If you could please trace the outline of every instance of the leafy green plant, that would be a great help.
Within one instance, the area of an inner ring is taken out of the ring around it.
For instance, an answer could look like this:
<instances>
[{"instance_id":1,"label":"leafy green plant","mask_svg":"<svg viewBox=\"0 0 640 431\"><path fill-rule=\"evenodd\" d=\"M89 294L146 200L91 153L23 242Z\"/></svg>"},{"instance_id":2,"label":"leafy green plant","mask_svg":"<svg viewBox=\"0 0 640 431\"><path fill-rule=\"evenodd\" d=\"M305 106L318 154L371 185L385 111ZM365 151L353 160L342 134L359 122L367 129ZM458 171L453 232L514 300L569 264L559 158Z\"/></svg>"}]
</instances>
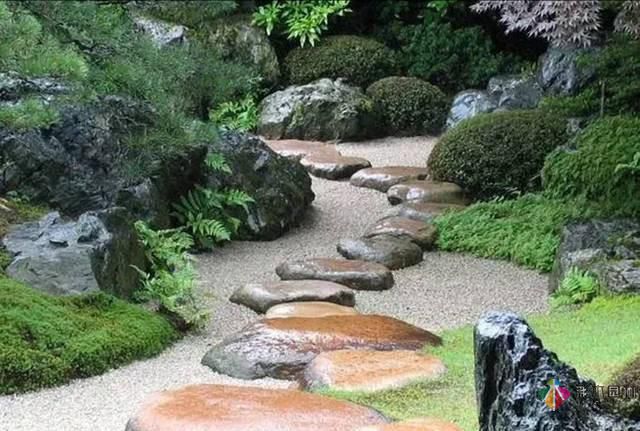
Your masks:
<instances>
[{"instance_id":1,"label":"leafy green plant","mask_svg":"<svg viewBox=\"0 0 640 431\"><path fill-rule=\"evenodd\" d=\"M480 198L490 198L496 196L507 196L540 189L540 172L544 164L545 157L557 147L566 144L569 138L566 129L566 122L563 118L538 111L520 111L498 112L480 115L464 121L444 134L432 151L428 163L433 179L457 183L471 194Z\"/></svg>"},{"instance_id":2,"label":"leafy green plant","mask_svg":"<svg viewBox=\"0 0 640 431\"><path fill-rule=\"evenodd\" d=\"M214 110L210 112L210 119L216 124L226 129L243 131L247 132L255 129L258 121L258 108L254 98L250 95L246 95L244 99L237 101L225 102L221 104Z\"/></svg>"},{"instance_id":3,"label":"leafy green plant","mask_svg":"<svg viewBox=\"0 0 640 431\"><path fill-rule=\"evenodd\" d=\"M233 0L182 0L178 2L171 0L155 0L149 1L136 2L136 6L144 12L161 19L169 22L184 25L196 31L203 26L213 21L222 16L233 13L237 8L237 2Z\"/></svg>"},{"instance_id":4,"label":"leafy green plant","mask_svg":"<svg viewBox=\"0 0 640 431\"><path fill-rule=\"evenodd\" d=\"M395 75L398 70L397 60L394 52L375 40L357 36L330 36L323 39L317 46L309 48L296 48L289 52L283 63L283 73L290 84L306 84L321 78L329 78L333 79L342 78L358 86L366 86L377 80L391 75Z\"/></svg>"},{"instance_id":5,"label":"leafy green plant","mask_svg":"<svg viewBox=\"0 0 640 431\"><path fill-rule=\"evenodd\" d=\"M10 105L0 106L0 126L18 130L25 130L33 128L45 128L50 126L58 120L58 112L54 107L45 104L41 101L36 99L27 99L15 105Z\"/></svg>"},{"instance_id":6,"label":"leafy green plant","mask_svg":"<svg viewBox=\"0 0 640 431\"><path fill-rule=\"evenodd\" d=\"M351 11L348 7L351 0L290 0L286 1L274 0L269 4L259 7L253 16L253 23L265 29L268 35L272 34L273 30L281 26L288 39L297 39L303 48L307 42L312 46L320 39L320 35L328 29L329 20L330 16L341 16Z\"/></svg>"},{"instance_id":7,"label":"leafy green plant","mask_svg":"<svg viewBox=\"0 0 640 431\"><path fill-rule=\"evenodd\" d=\"M602 290L598 280L588 273L576 268L571 268L561 283L558 289L551 295L551 303L553 307L560 307L586 303L591 301L600 294Z\"/></svg>"}]
</instances>

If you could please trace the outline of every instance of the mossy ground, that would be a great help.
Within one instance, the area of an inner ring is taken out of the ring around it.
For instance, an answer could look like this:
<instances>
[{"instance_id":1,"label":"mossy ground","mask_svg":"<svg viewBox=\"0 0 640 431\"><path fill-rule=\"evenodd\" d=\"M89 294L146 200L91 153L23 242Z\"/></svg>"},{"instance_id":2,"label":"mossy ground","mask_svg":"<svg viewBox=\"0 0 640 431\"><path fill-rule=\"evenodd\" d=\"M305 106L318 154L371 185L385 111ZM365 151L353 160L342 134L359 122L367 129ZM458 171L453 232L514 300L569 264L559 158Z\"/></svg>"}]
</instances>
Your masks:
<instances>
[{"instance_id":1,"label":"mossy ground","mask_svg":"<svg viewBox=\"0 0 640 431\"><path fill-rule=\"evenodd\" d=\"M636 356L640 351L640 296L627 297L601 297L577 310L530 317L529 322L547 349L554 351L560 359L575 367L581 375L593 379L599 384L606 384L616 370ZM395 419L403 419L422 416L434 416L453 421L467 431L474 431L478 429L474 381L473 328L467 326L446 331L442 334L444 342L442 347L428 349L428 352L441 358L449 369L445 377L437 381L418 383L400 390L390 390L373 394L326 392L332 396L370 406Z\"/></svg>"}]
</instances>

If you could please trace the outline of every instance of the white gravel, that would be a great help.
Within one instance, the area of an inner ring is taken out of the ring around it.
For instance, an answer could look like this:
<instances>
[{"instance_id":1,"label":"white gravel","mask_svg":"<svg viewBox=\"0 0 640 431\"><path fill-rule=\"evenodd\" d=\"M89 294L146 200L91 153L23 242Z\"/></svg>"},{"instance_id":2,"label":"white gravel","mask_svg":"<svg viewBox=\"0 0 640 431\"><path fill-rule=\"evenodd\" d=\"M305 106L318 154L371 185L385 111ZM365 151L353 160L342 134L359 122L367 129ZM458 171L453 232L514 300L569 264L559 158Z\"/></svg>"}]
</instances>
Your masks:
<instances>
[{"instance_id":1,"label":"white gravel","mask_svg":"<svg viewBox=\"0 0 640 431\"><path fill-rule=\"evenodd\" d=\"M352 187L346 182L334 182L312 178L316 199L304 222L282 238L271 242L234 242L209 254L198 256L198 263L202 288L214 295L210 298L214 315L205 334L187 337L156 358L137 362L97 377L74 381L69 385L11 397L0 397L0 431L123 431L128 418L146 396L155 391L196 383L226 383L281 387L288 387L289 383L267 379L245 382L219 375L200 365L199 361L210 345L255 319L257 315L246 308L230 303L227 299L233 290L245 283L277 279L274 269L282 260L312 257L339 257L334 247L341 238L359 236L371 224L381 217L389 207L384 194L371 190ZM357 292L357 309L363 312L390 315L434 331L471 322L488 309L506 309L521 313L546 312L546 277L510 264L447 253L427 253L422 264L394 272L396 286L387 292ZM397 165L423 166L434 143L433 138L390 138L355 144L340 144L340 151L345 155L366 157L374 166Z\"/></svg>"}]
</instances>

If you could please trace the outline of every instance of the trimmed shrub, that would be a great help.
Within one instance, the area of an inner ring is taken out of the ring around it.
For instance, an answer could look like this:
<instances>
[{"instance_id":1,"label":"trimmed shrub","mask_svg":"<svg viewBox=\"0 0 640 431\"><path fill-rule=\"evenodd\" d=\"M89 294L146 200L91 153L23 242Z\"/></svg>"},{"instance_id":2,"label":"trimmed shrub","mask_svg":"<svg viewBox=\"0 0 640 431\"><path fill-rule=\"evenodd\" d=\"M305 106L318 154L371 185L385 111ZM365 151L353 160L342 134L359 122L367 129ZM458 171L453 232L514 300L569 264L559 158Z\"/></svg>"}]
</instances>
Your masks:
<instances>
[{"instance_id":1,"label":"trimmed shrub","mask_svg":"<svg viewBox=\"0 0 640 431\"><path fill-rule=\"evenodd\" d=\"M608 386L613 388L613 386L630 390L637 388L640 381L640 354L615 374ZM629 394L620 394L623 396L615 397L605 397L606 404L617 413L635 420L640 420L640 399L637 395Z\"/></svg>"},{"instance_id":2,"label":"trimmed shrub","mask_svg":"<svg viewBox=\"0 0 640 431\"><path fill-rule=\"evenodd\" d=\"M480 27L474 27L455 29L448 23L429 20L417 28L410 43L404 52L405 64L409 74L431 82L449 93L453 93L470 88L484 88L491 77L502 73L515 72L518 67L518 61L510 56L498 53L493 43Z\"/></svg>"},{"instance_id":3,"label":"trimmed shrub","mask_svg":"<svg viewBox=\"0 0 640 431\"><path fill-rule=\"evenodd\" d=\"M290 84L301 85L323 78L344 78L351 83L363 87L384 77L395 74L398 70L394 52L380 43L374 40L356 36L331 36L325 38L314 47L302 48L297 48L291 51L286 57L283 64L284 74Z\"/></svg>"},{"instance_id":4,"label":"trimmed shrub","mask_svg":"<svg viewBox=\"0 0 640 431\"><path fill-rule=\"evenodd\" d=\"M0 280L0 379L0 395L21 392L61 384L74 378L95 375L139 359L156 355L178 338L177 334L168 321L160 316L102 293L71 297L55 297L44 294L2 276Z\"/></svg>"},{"instance_id":5,"label":"trimmed shrub","mask_svg":"<svg viewBox=\"0 0 640 431\"><path fill-rule=\"evenodd\" d=\"M447 115L448 107L448 100L444 93L437 87L417 78L405 77L388 77L375 82L366 91L367 95L373 100L374 107L384 124L385 130L392 134L398 135L436 134L442 129Z\"/></svg>"},{"instance_id":6,"label":"trimmed shrub","mask_svg":"<svg viewBox=\"0 0 640 431\"><path fill-rule=\"evenodd\" d=\"M543 174L545 189L554 197L581 197L609 208L613 211L632 215L640 213L640 201L637 194L640 189L640 138L638 134L640 127L640 119L629 117L610 117L596 121L580 133L574 140L577 150L573 151L558 149L549 156L544 167Z\"/></svg>"},{"instance_id":7,"label":"trimmed shrub","mask_svg":"<svg viewBox=\"0 0 640 431\"><path fill-rule=\"evenodd\" d=\"M539 175L544 163L545 157L557 147L566 143L568 139L565 119L535 110L529 111L510 111L479 115L463 122L447 132L434 147L428 162L429 169L434 179L458 184L471 194L481 198L510 195L538 189L540 184Z\"/></svg>"}]
</instances>

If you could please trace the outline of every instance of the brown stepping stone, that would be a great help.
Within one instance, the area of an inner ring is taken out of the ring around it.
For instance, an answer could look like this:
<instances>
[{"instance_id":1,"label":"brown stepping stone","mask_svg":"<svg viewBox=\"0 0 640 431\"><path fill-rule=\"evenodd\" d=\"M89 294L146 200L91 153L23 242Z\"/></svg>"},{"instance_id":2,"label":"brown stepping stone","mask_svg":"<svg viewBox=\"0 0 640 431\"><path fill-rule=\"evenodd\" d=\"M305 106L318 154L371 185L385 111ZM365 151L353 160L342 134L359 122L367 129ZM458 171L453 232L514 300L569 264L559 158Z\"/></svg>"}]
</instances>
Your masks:
<instances>
[{"instance_id":1,"label":"brown stepping stone","mask_svg":"<svg viewBox=\"0 0 640 431\"><path fill-rule=\"evenodd\" d=\"M209 350L202 360L202 364L219 373L242 379L253 379L267 377L295 380L299 374L319 353L336 350L418 350L427 345L438 345L442 342L438 336L402 321L387 316L358 314L351 316L345 315L314 318L286 318L266 319L250 324L237 333L230 336Z\"/></svg>"},{"instance_id":2,"label":"brown stepping stone","mask_svg":"<svg viewBox=\"0 0 640 431\"><path fill-rule=\"evenodd\" d=\"M357 172L351 177L350 182L353 186L371 188L385 193L390 187L396 184L412 180L422 180L427 177L428 171L426 167L396 166L389 166L385 167L380 167L363 169Z\"/></svg>"},{"instance_id":3,"label":"brown stepping stone","mask_svg":"<svg viewBox=\"0 0 640 431\"><path fill-rule=\"evenodd\" d=\"M351 157L343 156L338 153L334 154L330 152L314 152L303 157L299 162L304 166L308 172L317 177L334 180L351 177L356 172L362 169L370 167L371 163L367 160L359 157Z\"/></svg>"},{"instance_id":4,"label":"brown stepping stone","mask_svg":"<svg viewBox=\"0 0 640 431\"><path fill-rule=\"evenodd\" d=\"M433 222L434 218L451 209L451 211L464 209L465 205L422 202L407 202L392 207L385 213L385 217L403 217L427 223Z\"/></svg>"},{"instance_id":5,"label":"brown stepping stone","mask_svg":"<svg viewBox=\"0 0 640 431\"><path fill-rule=\"evenodd\" d=\"M273 306L265 313L265 318L306 317L312 318L336 315L355 315L359 314L354 308L327 302L291 302Z\"/></svg>"},{"instance_id":6,"label":"brown stepping stone","mask_svg":"<svg viewBox=\"0 0 640 431\"><path fill-rule=\"evenodd\" d=\"M298 280L313 279L330 281L348 286L353 289L362 290L385 290L391 288L394 283L393 275L387 267L376 263L354 260L348 260L323 258L285 262L276 267L276 272L282 280Z\"/></svg>"},{"instance_id":7,"label":"brown stepping stone","mask_svg":"<svg viewBox=\"0 0 640 431\"><path fill-rule=\"evenodd\" d=\"M446 182L428 181L412 181L394 185L387 192L387 197L390 203L394 205L411 201L416 201L434 203L446 203L462 205L466 205L467 202L462 189L456 184Z\"/></svg>"},{"instance_id":8,"label":"brown stepping stone","mask_svg":"<svg viewBox=\"0 0 640 431\"><path fill-rule=\"evenodd\" d=\"M453 423L434 418L418 418L389 424L375 425L359 428L355 431L463 431L462 429Z\"/></svg>"},{"instance_id":9,"label":"brown stepping stone","mask_svg":"<svg viewBox=\"0 0 640 431\"><path fill-rule=\"evenodd\" d=\"M285 157L297 159L300 159L306 155L318 152L339 155L339 153L334 145L319 141L289 140L271 140L263 139L264 142L275 152Z\"/></svg>"},{"instance_id":10,"label":"brown stepping stone","mask_svg":"<svg viewBox=\"0 0 640 431\"><path fill-rule=\"evenodd\" d=\"M330 430L341 431L349 431L367 425L387 423L387 419L374 410L348 402L295 390L271 389L204 384L156 393L144 402L141 408L128 422L126 431L303 431Z\"/></svg>"},{"instance_id":11,"label":"brown stepping stone","mask_svg":"<svg viewBox=\"0 0 640 431\"><path fill-rule=\"evenodd\" d=\"M444 363L439 359L433 356L425 355L412 351L369 351L341 350L339 351L325 352L318 355L305 369L300 382L304 388L315 390L322 388L328 388L341 391L352 391L373 392L383 390L400 388L421 380L440 378L447 371Z\"/></svg>"},{"instance_id":12,"label":"brown stepping stone","mask_svg":"<svg viewBox=\"0 0 640 431\"><path fill-rule=\"evenodd\" d=\"M372 237L380 235L390 235L396 237L410 240L425 250L433 249L436 240L437 232L436 228L431 224L402 217L389 217L379 221L365 233L365 237Z\"/></svg>"},{"instance_id":13,"label":"brown stepping stone","mask_svg":"<svg viewBox=\"0 0 640 431\"><path fill-rule=\"evenodd\" d=\"M337 246L337 251L346 258L378 263L383 265L392 270L400 269L420 263L423 259L423 252L421 248L408 239L395 237L390 235L380 235L368 238L350 239L342 239Z\"/></svg>"},{"instance_id":14,"label":"brown stepping stone","mask_svg":"<svg viewBox=\"0 0 640 431\"><path fill-rule=\"evenodd\" d=\"M244 305L259 313L263 313L273 306L281 303L309 301L325 301L343 305L354 306L355 302L354 292L347 287L333 282L320 280L298 280L282 281L248 284L236 290L229 299L234 303Z\"/></svg>"}]
</instances>

